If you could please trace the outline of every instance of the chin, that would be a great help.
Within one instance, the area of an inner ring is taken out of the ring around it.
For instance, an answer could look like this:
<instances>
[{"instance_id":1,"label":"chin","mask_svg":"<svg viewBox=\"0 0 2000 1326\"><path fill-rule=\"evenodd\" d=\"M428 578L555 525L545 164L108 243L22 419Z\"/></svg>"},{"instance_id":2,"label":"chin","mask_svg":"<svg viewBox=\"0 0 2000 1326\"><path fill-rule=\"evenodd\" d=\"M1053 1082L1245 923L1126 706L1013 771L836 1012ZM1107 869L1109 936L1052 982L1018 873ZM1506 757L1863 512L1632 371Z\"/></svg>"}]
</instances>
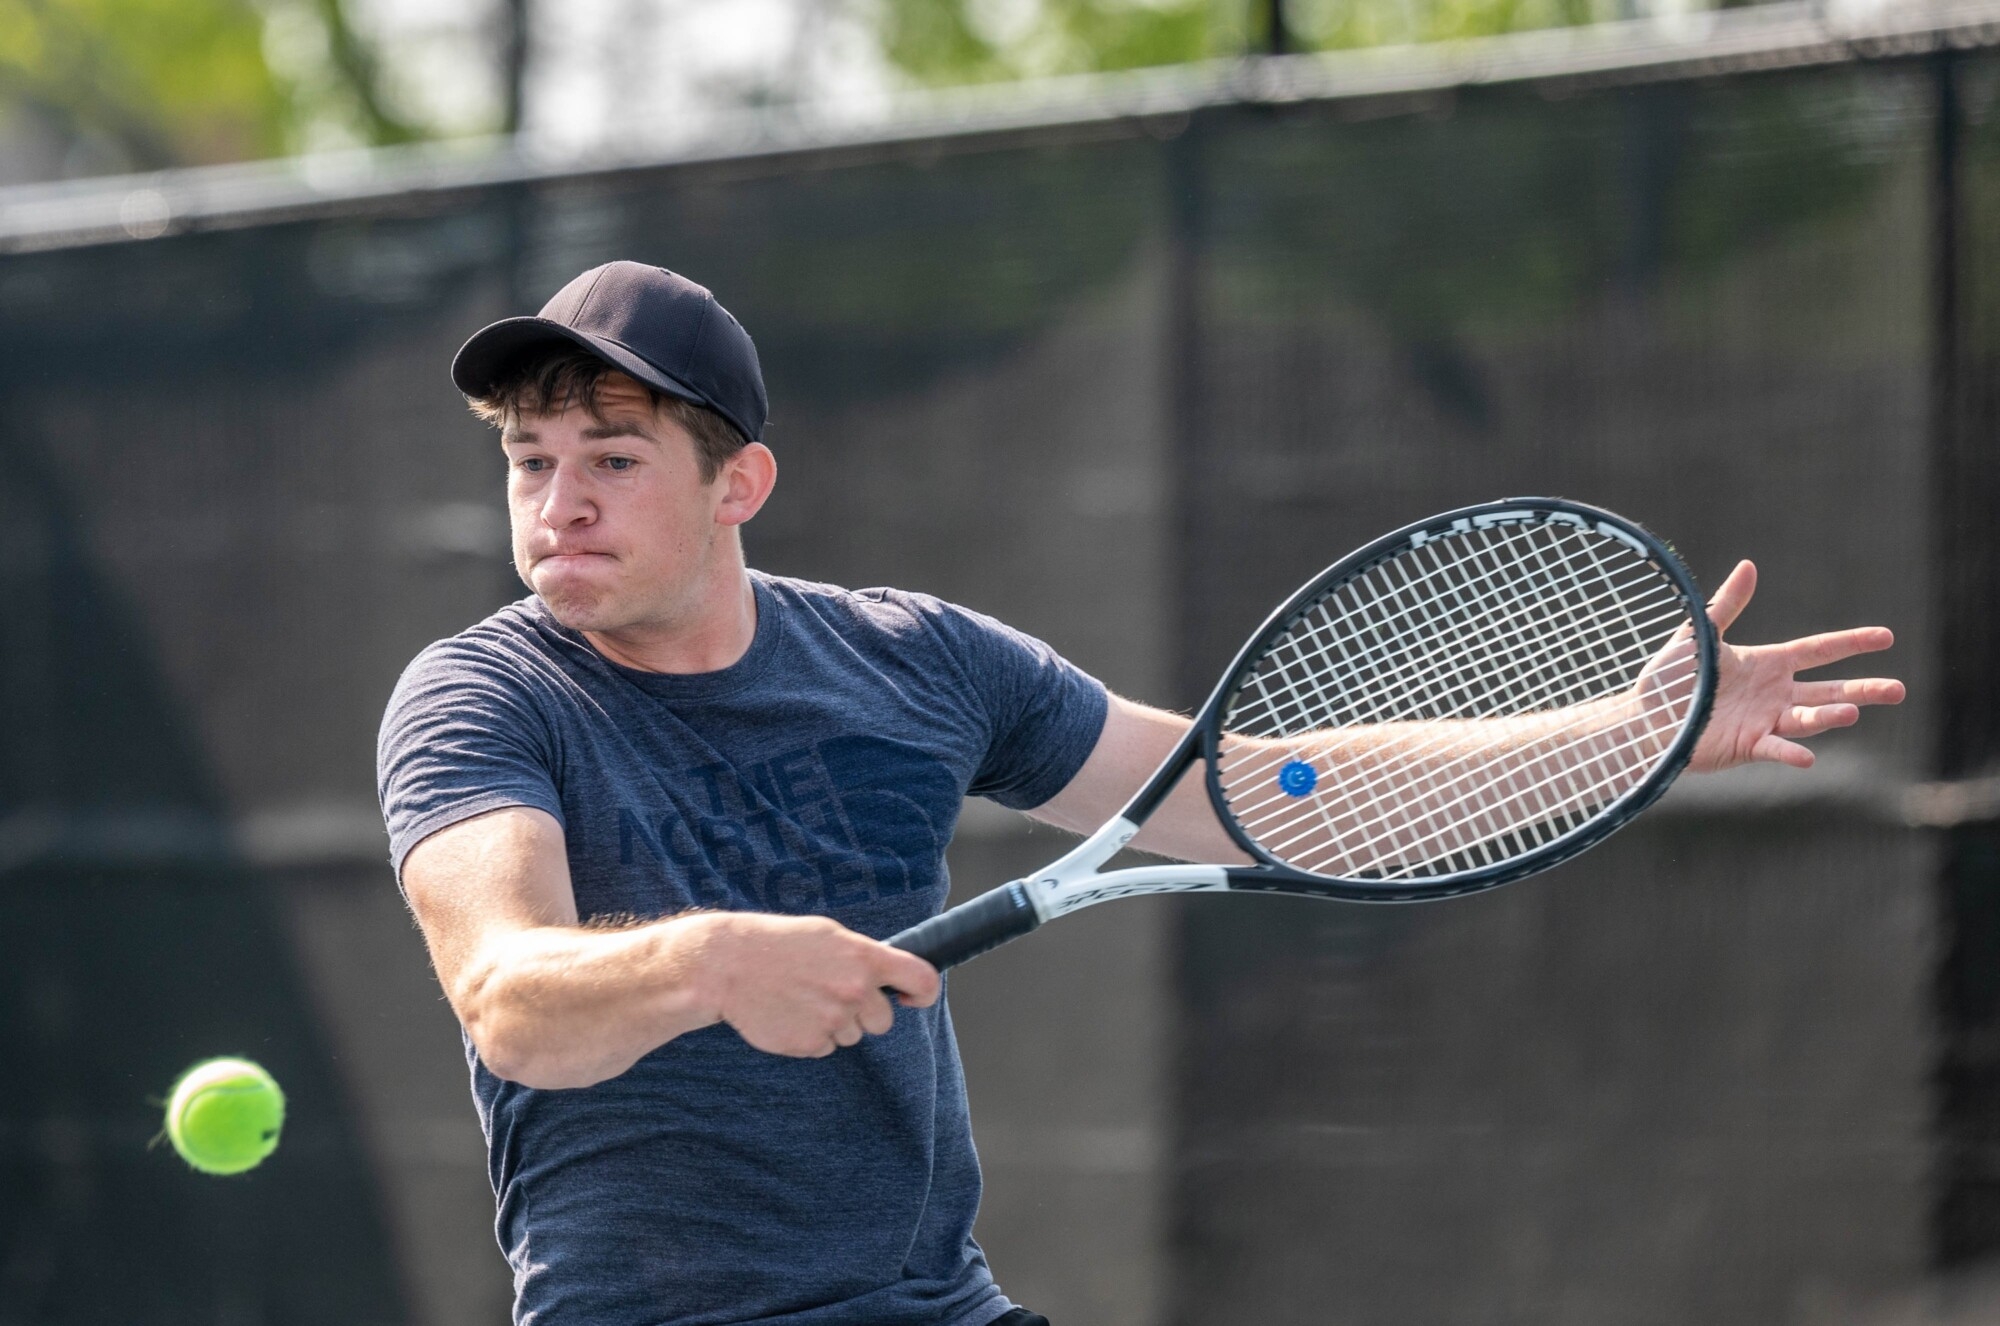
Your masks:
<instances>
[{"instance_id":1,"label":"chin","mask_svg":"<svg viewBox=\"0 0 2000 1326\"><path fill-rule=\"evenodd\" d=\"M615 615L604 612L601 604L541 594L542 599L552 615L561 625L576 631L602 631Z\"/></svg>"},{"instance_id":2,"label":"chin","mask_svg":"<svg viewBox=\"0 0 2000 1326\"><path fill-rule=\"evenodd\" d=\"M631 614L620 610L620 605L608 595L559 592L555 594L543 593L542 598L557 621L572 630L597 632L616 630L626 625Z\"/></svg>"},{"instance_id":3,"label":"chin","mask_svg":"<svg viewBox=\"0 0 2000 1326\"><path fill-rule=\"evenodd\" d=\"M602 630L619 619L616 597L607 587L580 582L578 577L538 576L530 581L531 586L542 599L558 622L574 630Z\"/></svg>"}]
</instances>

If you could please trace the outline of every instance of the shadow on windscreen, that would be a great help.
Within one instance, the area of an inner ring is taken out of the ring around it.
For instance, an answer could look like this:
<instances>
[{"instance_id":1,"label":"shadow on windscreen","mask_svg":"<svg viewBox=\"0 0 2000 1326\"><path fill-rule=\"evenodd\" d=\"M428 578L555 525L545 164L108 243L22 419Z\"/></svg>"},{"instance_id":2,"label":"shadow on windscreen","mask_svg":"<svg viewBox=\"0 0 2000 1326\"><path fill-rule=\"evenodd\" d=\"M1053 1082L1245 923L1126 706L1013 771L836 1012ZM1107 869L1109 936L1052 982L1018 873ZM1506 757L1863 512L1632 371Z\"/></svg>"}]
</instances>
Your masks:
<instances>
[{"instance_id":1,"label":"shadow on windscreen","mask_svg":"<svg viewBox=\"0 0 2000 1326\"><path fill-rule=\"evenodd\" d=\"M7 699L7 739L0 746L0 1044L9 1079L0 1115L0 1316L39 1323L393 1323L405 1318L373 1186L265 885L236 856L201 753L155 665L146 629L90 558L73 504L30 445L0 434L8 479L0 487L0 564L7 566L8 610L0 616L0 673ZM179 1070L221 1052L260 1059L288 1089L292 1106L281 1150L257 1172L221 1180L193 1173L158 1139L161 1103Z\"/></svg>"}]
</instances>

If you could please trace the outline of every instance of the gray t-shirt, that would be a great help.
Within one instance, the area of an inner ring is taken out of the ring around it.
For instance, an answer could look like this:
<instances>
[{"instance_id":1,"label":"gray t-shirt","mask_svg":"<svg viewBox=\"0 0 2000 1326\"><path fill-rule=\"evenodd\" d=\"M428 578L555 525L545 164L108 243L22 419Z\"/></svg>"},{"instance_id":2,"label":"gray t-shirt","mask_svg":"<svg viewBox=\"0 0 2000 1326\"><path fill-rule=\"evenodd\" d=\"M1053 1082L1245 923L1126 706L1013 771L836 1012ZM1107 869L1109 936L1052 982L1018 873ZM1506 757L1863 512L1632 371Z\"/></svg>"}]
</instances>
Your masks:
<instances>
[{"instance_id":1,"label":"gray t-shirt","mask_svg":"<svg viewBox=\"0 0 2000 1326\"><path fill-rule=\"evenodd\" d=\"M948 889L943 855L966 793L1027 809L1066 786L1098 739L1107 709L1103 688L1041 644L991 619L925 596L890 590L855 591L753 573L758 619L753 645L731 668L698 675L640 673L608 662L531 596L416 657L392 695L377 748L379 788L397 870L414 844L446 825L499 806L536 806L560 820L580 918L664 917L695 907L830 916L867 935L884 938L939 911ZM959 1061L944 1001L927 1010L899 1009L893 1031L816 1061L762 1054L724 1024L681 1035L619 1077L586 1089L540 1090L496 1078L466 1045L498 1203L497 1234L516 1275L516 1322L548 1326L982 1326L1009 1310L971 1233L980 1191Z\"/></svg>"}]
</instances>

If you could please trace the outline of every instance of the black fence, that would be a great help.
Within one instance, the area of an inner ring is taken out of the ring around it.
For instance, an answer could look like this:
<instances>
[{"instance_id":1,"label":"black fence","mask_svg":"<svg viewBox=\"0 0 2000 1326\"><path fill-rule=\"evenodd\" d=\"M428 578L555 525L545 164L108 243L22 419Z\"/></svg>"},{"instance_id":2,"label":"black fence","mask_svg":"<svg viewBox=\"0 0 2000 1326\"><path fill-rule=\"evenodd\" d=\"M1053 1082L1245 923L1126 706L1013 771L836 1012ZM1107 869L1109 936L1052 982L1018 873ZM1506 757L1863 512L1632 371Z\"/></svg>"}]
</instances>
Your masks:
<instances>
[{"instance_id":1,"label":"black fence","mask_svg":"<svg viewBox=\"0 0 2000 1326\"><path fill-rule=\"evenodd\" d=\"M1910 828L1911 785L1985 774L2000 755L1996 431L2000 429L2000 58L1975 50L1688 65L1080 119L1062 124L333 200L116 243L28 244L0 261L7 740L0 748L0 1040L13 1079L0 1119L0 1322L476 1322L502 1314L508 1293L454 1035L388 871L372 804L372 735L390 684L412 653L512 597L496 451L443 372L461 337L613 256L663 263L709 284L757 337L771 387L779 495L749 531L752 561L775 572L937 591L1035 631L1126 693L1189 706L1271 601L1350 545L1433 509L1515 493L1558 492L1614 507L1670 535L1708 585L1748 555L1765 586L1738 633L1753 641L1866 621L1892 625L1912 703L1824 741L1818 770L1693 781L1635 829L1550 878L1447 906L1375 909L1268 899L1110 906L966 969L953 988L991 1191L982 1233L1008 1289L1065 1323L1761 1323L1826 1321L2000 1246L2000 850L1989 824ZM194 1177L148 1140L177 1069L222 1051L257 1055L291 1088L294 1120L279 1156L241 1181ZM953 860L967 890L1045 857L1056 840L974 816Z\"/></svg>"}]
</instances>

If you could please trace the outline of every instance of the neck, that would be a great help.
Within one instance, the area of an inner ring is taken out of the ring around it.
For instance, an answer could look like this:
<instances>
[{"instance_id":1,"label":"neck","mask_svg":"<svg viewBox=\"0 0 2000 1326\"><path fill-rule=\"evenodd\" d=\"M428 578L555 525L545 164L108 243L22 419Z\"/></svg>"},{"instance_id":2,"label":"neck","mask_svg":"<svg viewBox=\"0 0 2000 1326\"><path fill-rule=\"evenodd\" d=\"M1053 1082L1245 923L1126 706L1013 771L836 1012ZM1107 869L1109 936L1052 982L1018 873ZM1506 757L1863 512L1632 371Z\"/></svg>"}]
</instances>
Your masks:
<instances>
[{"instance_id":1,"label":"neck","mask_svg":"<svg viewBox=\"0 0 2000 1326\"><path fill-rule=\"evenodd\" d=\"M690 674L717 671L739 662L754 641L758 621L755 593L738 546L707 576L684 610L669 620L651 621L607 631L582 631L585 638L605 659L635 670L659 673Z\"/></svg>"}]
</instances>

